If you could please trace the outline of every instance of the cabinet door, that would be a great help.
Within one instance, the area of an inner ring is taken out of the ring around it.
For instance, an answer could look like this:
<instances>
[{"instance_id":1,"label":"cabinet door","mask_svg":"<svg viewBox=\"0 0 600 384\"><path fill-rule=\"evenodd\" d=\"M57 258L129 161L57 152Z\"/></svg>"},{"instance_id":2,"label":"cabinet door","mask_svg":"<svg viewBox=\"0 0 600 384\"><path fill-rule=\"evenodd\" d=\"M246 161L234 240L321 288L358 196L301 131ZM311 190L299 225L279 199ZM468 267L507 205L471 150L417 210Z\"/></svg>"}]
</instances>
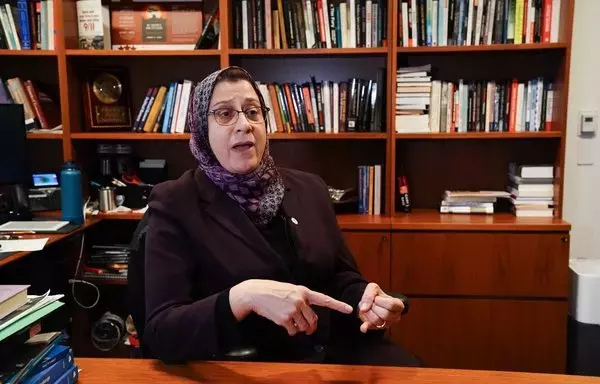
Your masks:
<instances>
[{"instance_id":1,"label":"cabinet door","mask_svg":"<svg viewBox=\"0 0 600 384\"><path fill-rule=\"evenodd\" d=\"M450 232L408 232L392 234L392 290L407 294L418 295L447 295L555 298L567 299L568 294L568 233Z\"/></svg>"},{"instance_id":2,"label":"cabinet door","mask_svg":"<svg viewBox=\"0 0 600 384\"><path fill-rule=\"evenodd\" d=\"M390 285L390 238L389 232L371 232L345 231L344 236L349 249L353 254L358 265L359 270L367 280L378 283L384 290L389 289Z\"/></svg>"},{"instance_id":3,"label":"cabinet door","mask_svg":"<svg viewBox=\"0 0 600 384\"><path fill-rule=\"evenodd\" d=\"M445 298L410 298L411 304L410 312L397 324L392 327L391 332L392 339L417 356L429 367L464 369L510 370L516 371L564 373L566 361L566 326L568 305L566 301L549 301Z\"/></svg>"}]
</instances>

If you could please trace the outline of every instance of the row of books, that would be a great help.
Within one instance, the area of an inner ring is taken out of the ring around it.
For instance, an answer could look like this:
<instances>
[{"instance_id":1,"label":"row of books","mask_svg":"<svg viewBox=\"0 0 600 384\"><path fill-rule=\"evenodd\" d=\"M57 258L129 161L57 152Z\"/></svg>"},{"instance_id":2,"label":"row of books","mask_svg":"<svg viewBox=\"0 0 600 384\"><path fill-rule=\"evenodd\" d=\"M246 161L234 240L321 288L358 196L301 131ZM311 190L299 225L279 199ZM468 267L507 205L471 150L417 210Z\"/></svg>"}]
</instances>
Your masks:
<instances>
[{"instance_id":1,"label":"row of books","mask_svg":"<svg viewBox=\"0 0 600 384\"><path fill-rule=\"evenodd\" d=\"M376 81L358 78L352 78L342 82L326 81L317 81L313 75L310 81L302 84L290 83L259 83L259 89L270 111L268 129L270 133L313 132L335 133L344 132L381 132L383 128L385 91L384 85L384 73L380 71Z\"/></svg>"},{"instance_id":2,"label":"row of books","mask_svg":"<svg viewBox=\"0 0 600 384\"><path fill-rule=\"evenodd\" d=\"M21 50L33 50L37 49L48 50L52 50L55 48L54 37L54 19L53 0L17 0L12 2L4 1L0 1L0 49Z\"/></svg>"},{"instance_id":3,"label":"row of books","mask_svg":"<svg viewBox=\"0 0 600 384\"><path fill-rule=\"evenodd\" d=\"M80 371L74 361L73 351L65 342L67 338L65 331L51 331L48 324L58 324L56 316L64 303L60 301L65 295L50 295L50 290L42 295L28 295L29 285L0 285L0 383L20 383L27 384L42 383L71 384L77 382Z\"/></svg>"},{"instance_id":4,"label":"row of books","mask_svg":"<svg viewBox=\"0 0 600 384\"><path fill-rule=\"evenodd\" d=\"M168 133L182 133L186 132L186 128L187 110L192 89L192 80L182 80L180 81L174 81L166 85L151 87L146 91L145 97L137 113L132 129L133 132L144 132L149 133L153 132Z\"/></svg>"},{"instance_id":5,"label":"row of books","mask_svg":"<svg viewBox=\"0 0 600 384\"><path fill-rule=\"evenodd\" d=\"M413 132L515 132L550 131L553 120L554 98L553 83L542 77L521 81L517 79L482 81L467 81L460 79L456 82L432 80L429 72L423 71L424 67L418 68L400 69L397 75L396 114L396 131L400 133Z\"/></svg>"},{"instance_id":6,"label":"row of books","mask_svg":"<svg viewBox=\"0 0 600 384\"><path fill-rule=\"evenodd\" d=\"M11 104L15 103L23 105L25 120L25 125L28 130L35 130L40 129L47 130L54 129L60 126L61 118L60 104L55 102L59 96L50 96L45 87L40 83L36 83L30 80L24 80L18 77L15 77L4 80L0 77L0 104Z\"/></svg>"},{"instance_id":7,"label":"row of books","mask_svg":"<svg viewBox=\"0 0 600 384\"><path fill-rule=\"evenodd\" d=\"M531 43L551 43L558 42L561 0L399 0L398 25L398 45L402 47L464 45L514 44Z\"/></svg>"},{"instance_id":8,"label":"row of books","mask_svg":"<svg viewBox=\"0 0 600 384\"><path fill-rule=\"evenodd\" d=\"M265 48L269 49L290 48L336 48L379 47L387 45L387 0L352 0L344 1L322 0L234 0L233 5L234 48Z\"/></svg>"},{"instance_id":9,"label":"row of books","mask_svg":"<svg viewBox=\"0 0 600 384\"><path fill-rule=\"evenodd\" d=\"M358 201L358 213L361 214L380 215L382 206L381 201L382 191L385 183L382 183L382 165L360 165L358 168L358 191L357 195Z\"/></svg>"}]
</instances>

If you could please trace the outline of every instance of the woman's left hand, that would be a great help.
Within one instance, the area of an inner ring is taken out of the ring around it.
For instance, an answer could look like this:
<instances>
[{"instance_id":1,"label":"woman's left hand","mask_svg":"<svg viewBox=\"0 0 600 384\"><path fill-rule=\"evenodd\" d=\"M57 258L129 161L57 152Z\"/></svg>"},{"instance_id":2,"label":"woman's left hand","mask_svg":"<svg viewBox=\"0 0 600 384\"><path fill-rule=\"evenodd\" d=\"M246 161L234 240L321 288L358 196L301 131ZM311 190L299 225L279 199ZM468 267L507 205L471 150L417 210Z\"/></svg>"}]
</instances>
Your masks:
<instances>
[{"instance_id":1,"label":"woman's left hand","mask_svg":"<svg viewBox=\"0 0 600 384\"><path fill-rule=\"evenodd\" d=\"M359 311L359 317L363 323L360 327L361 332L365 333L370 329L382 329L387 328L392 324L400 320L402 311L404 310L404 303L399 299L386 294L376 283L369 283L366 287L358 307Z\"/></svg>"}]
</instances>

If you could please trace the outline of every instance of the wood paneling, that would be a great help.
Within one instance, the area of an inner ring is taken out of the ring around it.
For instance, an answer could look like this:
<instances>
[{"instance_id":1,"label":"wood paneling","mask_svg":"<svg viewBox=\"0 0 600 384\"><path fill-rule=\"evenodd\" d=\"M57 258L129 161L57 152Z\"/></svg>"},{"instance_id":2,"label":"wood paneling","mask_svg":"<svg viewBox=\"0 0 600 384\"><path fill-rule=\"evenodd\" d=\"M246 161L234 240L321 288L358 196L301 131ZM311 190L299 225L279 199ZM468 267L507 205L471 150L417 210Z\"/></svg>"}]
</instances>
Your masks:
<instances>
[{"instance_id":1,"label":"wood paneling","mask_svg":"<svg viewBox=\"0 0 600 384\"><path fill-rule=\"evenodd\" d=\"M561 373L565 371L566 353L566 341L567 301L524 301L428 298L411 298L411 311L391 331L392 339L402 344L405 348L418 356L430 367L440 367Z\"/></svg>"},{"instance_id":2,"label":"wood paneling","mask_svg":"<svg viewBox=\"0 0 600 384\"><path fill-rule=\"evenodd\" d=\"M348 247L355 257L359 270L367 280L377 283L383 290L388 290L390 286L389 280L390 280L389 268L390 262L390 236L389 232L344 232L344 236Z\"/></svg>"},{"instance_id":3,"label":"wood paneling","mask_svg":"<svg viewBox=\"0 0 600 384\"><path fill-rule=\"evenodd\" d=\"M452 295L518 297L549 297L566 299L568 294L568 233L486 233L409 232L392 234L392 259L391 263L392 289L409 295L432 295L445 296Z\"/></svg>"}]
</instances>

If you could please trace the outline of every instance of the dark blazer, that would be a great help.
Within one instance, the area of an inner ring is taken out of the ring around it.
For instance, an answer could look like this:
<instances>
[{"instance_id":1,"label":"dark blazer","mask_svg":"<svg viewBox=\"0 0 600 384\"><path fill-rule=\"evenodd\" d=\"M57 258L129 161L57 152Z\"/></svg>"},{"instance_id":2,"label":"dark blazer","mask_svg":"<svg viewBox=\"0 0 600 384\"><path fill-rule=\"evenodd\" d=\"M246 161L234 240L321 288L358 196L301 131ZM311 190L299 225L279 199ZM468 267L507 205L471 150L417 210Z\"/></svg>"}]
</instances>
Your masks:
<instances>
[{"instance_id":1,"label":"dark blazer","mask_svg":"<svg viewBox=\"0 0 600 384\"><path fill-rule=\"evenodd\" d=\"M353 306L355 310L367 283L357 270L356 264L342 237L325 183L318 176L295 170L279 169L286 188L282 207L283 213L291 223L291 238L297 257L293 270L274 250L238 205L218 188L199 170L186 171L179 179L157 185L152 192L149 203L149 225L146 244L146 323L144 341L156 357L166 361L175 361L211 358L235 344L257 346L264 351L271 350L275 355L296 350L330 345L338 336L345 340L351 334L360 336L357 314L345 315L314 306L319 318L317 332L310 336L302 333L290 338L285 329L253 313L232 328L224 329L216 309L219 295L246 279L268 279L297 284L328 294ZM223 345L223 334L226 330L229 345Z\"/></svg>"}]
</instances>

